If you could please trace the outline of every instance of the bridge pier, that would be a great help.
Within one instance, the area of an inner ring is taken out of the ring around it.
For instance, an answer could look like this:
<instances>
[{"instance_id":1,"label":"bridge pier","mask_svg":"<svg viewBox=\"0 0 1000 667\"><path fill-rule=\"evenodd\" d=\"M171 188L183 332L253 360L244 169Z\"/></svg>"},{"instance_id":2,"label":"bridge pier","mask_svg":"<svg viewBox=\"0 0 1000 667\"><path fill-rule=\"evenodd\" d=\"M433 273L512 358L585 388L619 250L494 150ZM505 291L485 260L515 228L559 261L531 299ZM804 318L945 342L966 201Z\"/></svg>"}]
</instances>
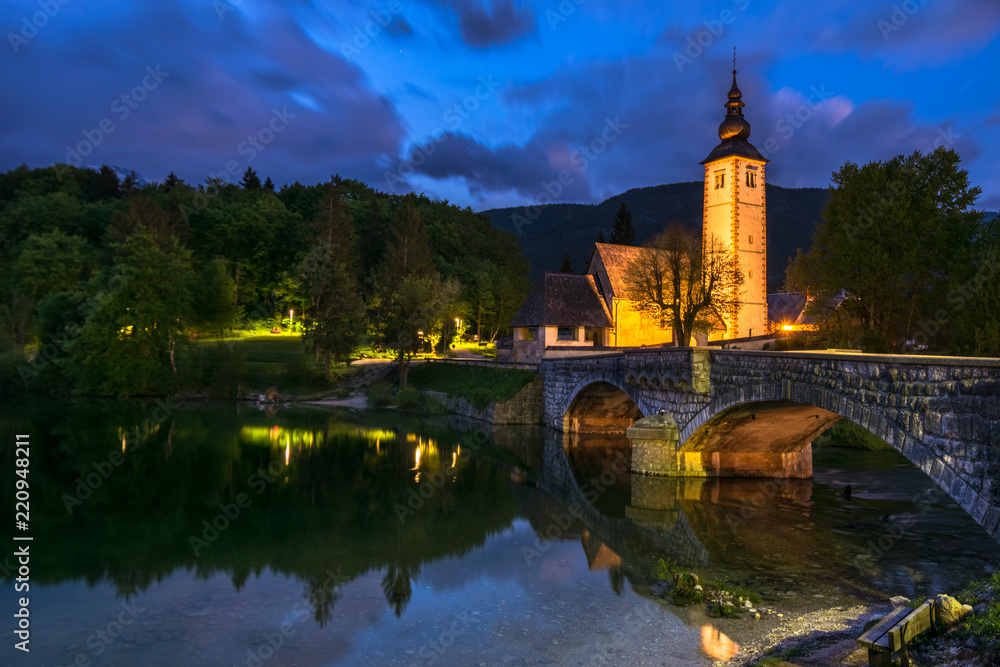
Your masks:
<instances>
[{"instance_id":1,"label":"bridge pier","mask_svg":"<svg viewBox=\"0 0 1000 667\"><path fill-rule=\"evenodd\" d=\"M800 433L793 434L790 443L777 438L759 438L748 428L735 432L738 437L714 438L708 444L695 439L682 448L678 426L671 416L661 413L638 420L626 432L632 446L632 471L648 475L684 477L742 477L811 478L813 473L811 438L803 439ZM810 436L821 430L836 417L807 422ZM775 432L768 418L754 419L754 424L759 423L762 431L768 434ZM757 410L764 417L767 411Z\"/></svg>"}]
</instances>

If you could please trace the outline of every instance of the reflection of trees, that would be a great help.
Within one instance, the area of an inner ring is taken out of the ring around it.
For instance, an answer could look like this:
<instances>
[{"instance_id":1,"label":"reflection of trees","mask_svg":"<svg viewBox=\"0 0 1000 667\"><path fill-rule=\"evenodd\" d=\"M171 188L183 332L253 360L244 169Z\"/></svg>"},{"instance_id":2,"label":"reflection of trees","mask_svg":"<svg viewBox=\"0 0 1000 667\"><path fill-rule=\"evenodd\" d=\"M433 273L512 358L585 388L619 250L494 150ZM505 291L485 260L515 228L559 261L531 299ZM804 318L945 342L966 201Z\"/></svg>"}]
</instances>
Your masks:
<instances>
[{"instance_id":1,"label":"reflection of trees","mask_svg":"<svg viewBox=\"0 0 1000 667\"><path fill-rule=\"evenodd\" d=\"M143 404L80 401L56 410L48 402L22 410L16 429L33 433L32 487L39 504L33 528L48 547L35 560L40 584L48 585L83 577L91 586L107 580L122 595L132 595L184 568L203 580L225 572L239 591L252 576L267 571L296 577L304 583L304 595L320 626L329 621L344 584L370 571L384 571L383 591L397 616L404 612L423 563L463 554L482 545L487 537L508 527L516 512L506 485L510 475L483 459L471 458L465 449L456 469L412 513L401 517L395 507L409 507L416 488L411 445L401 430L381 425L389 435L377 445L323 411L281 411L271 420L258 411L219 406L179 408L170 418L176 421L170 450L166 450L167 424L125 455L123 463L69 514L61 498L121 444L117 430L145 420L153 409ZM292 451L289 466L284 466L284 449L243 441L239 434L246 425L307 429L317 444ZM229 505L242 493L252 502L195 556L189 538L203 536L204 523L220 515L220 504ZM433 435L450 467L452 444L462 440L463 434L419 424L407 425L407 431ZM277 459L282 471L262 488L247 481ZM12 491L0 488L0 518L13 507ZM0 418L0 433L16 425Z\"/></svg>"},{"instance_id":2,"label":"reflection of trees","mask_svg":"<svg viewBox=\"0 0 1000 667\"><path fill-rule=\"evenodd\" d=\"M414 567L412 571L408 565L400 564L390 564L382 581L382 589L388 603L394 611L397 618L401 616L409 602L412 595L412 588L411 581L416 579L419 574L419 567Z\"/></svg>"}]
</instances>

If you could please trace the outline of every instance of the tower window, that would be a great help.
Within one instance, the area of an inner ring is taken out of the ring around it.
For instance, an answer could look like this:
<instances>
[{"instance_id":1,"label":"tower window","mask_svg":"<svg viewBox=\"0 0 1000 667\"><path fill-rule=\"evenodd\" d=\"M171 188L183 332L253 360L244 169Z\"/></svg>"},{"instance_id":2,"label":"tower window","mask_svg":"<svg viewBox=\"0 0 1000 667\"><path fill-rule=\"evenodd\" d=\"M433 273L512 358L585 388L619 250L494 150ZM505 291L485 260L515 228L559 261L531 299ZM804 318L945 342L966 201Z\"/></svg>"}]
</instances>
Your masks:
<instances>
[{"instance_id":1,"label":"tower window","mask_svg":"<svg viewBox=\"0 0 1000 667\"><path fill-rule=\"evenodd\" d=\"M753 277L753 273L752 269L748 271L748 277L752 279Z\"/></svg>"},{"instance_id":2,"label":"tower window","mask_svg":"<svg viewBox=\"0 0 1000 667\"><path fill-rule=\"evenodd\" d=\"M725 187L725 175L723 172L715 173L715 189L721 189Z\"/></svg>"},{"instance_id":3,"label":"tower window","mask_svg":"<svg viewBox=\"0 0 1000 667\"><path fill-rule=\"evenodd\" d=\"M746 185L751 188L756 188L756 172L748 170L746 173Z\"/></svg>"},{"instance_id":4,"label":"tower window","mask_svg":"<svg viewBox=\"0 0 1000 667\"><path fill-rule=\"evenodd\" d=\"M749 235L749 244L753 244L753 236L751 235Z\"/></svg>"}]
</instances>

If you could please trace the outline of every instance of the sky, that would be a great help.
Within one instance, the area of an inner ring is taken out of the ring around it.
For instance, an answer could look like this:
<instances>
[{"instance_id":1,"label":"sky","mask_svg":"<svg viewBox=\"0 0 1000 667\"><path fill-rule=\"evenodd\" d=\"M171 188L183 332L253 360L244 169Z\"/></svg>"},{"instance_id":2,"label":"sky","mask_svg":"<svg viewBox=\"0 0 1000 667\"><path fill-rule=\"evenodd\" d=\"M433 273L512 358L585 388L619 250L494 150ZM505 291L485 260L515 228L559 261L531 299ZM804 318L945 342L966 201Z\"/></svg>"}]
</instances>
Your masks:
<instances>
[{"instance_id":1,"label":"sky","mask_svg":"<svg viewBox=\"0 0 1000 667\"><path fill-rule=\"evenodd\" d=\"M729 0L696 3L580 0L379 0L345 1L191 0L128 3L73 0L0 0L0 91L0 171L59 163L136 169L146 180L162 181L170 171L194 185L215 176L236 182L248 166L277 183L318 183L337 173L385 192L416 192L478 210L556 201L594 203L632 188L702 179L700 163L716 144L732 75L733 47L752 141L770 160L768 182L787 187L824 187L845 161L863 163L944 145L959 152L973 184L982 188L981 209L1000 210L1000 4L997 0L797 1Z\"/></svg>"}]
</instances>

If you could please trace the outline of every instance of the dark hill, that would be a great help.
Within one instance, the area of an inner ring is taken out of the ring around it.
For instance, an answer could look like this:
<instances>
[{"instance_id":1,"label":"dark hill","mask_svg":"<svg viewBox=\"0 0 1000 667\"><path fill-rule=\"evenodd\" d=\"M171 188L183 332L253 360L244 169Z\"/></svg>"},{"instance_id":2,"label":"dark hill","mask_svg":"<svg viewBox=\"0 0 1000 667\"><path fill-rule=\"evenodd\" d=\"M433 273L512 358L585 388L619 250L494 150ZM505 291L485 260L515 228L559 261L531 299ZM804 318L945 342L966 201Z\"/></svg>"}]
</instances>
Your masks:
<instances>
[{"instance_id":1,"label":"dark hill","mask_svg":"<svg viewBox=\"0 0 1000 667\"><path fill-rule=\"evenodd\" d=\"M665 228L669 222L676 220L699 232L702 226L703 188L702 182L687 182L633 189L612 197L597 205L577 204L554 204L538 208L541 212L536 219L525 224L525 207L493 209L484 212L498 228L517 232L526 257L531 262L533 279L537 280L544 271L556 271L564 254L569 251L575 270L582 271L600 232L609 240L615 214L621 203L627 203L632 213L637 243L641 243ZM814 227L829 197L828 190L820 188L788 189L768 184L766 189L768 238L768 289L772 292L781 290L787 264L798 248L809 249Z\"/></svg>"}]
</instances>

